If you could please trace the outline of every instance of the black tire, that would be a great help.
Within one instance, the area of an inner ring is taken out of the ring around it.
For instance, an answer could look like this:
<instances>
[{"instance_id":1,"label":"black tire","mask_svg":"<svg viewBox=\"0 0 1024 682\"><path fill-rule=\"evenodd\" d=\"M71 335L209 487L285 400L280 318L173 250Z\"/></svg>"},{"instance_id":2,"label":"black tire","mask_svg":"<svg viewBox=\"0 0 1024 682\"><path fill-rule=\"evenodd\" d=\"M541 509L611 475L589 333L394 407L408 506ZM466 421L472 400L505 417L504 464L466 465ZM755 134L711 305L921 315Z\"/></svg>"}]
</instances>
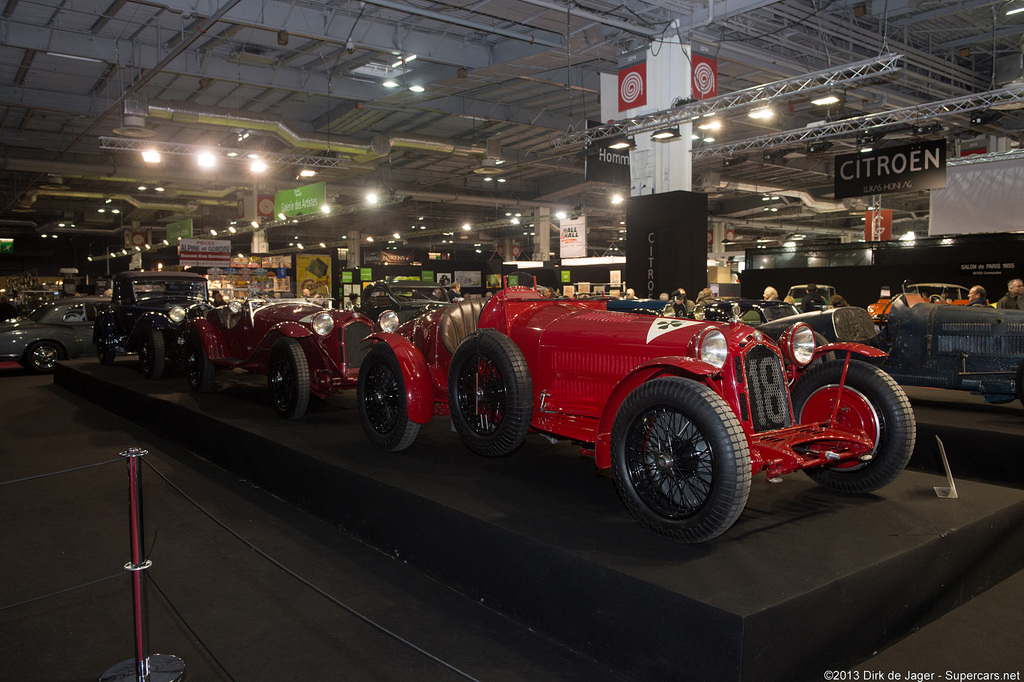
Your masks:
<instances>
[{"instance_id":1,"label":"black tire","mask_svg":"<svg viewBox=\"0 0 1024 682\"><path fill-rule=\"evenodd\" d=\"M817 365L826 362L834 360L836 356L834 352L830 352L819 357L812 361L812 365ZM817 332L814 332L815 344L817 348L831 343L823 335Z\"/></svg>"},{"instance_id":2,"label":"black tire","mask_svg":"<svg viewBox=\"0 0 1024 682\"><path fill-rule=\"evenodd\" d=\"M834 490L851 493L866 493L880 489L892 481L903 471L913 452L916 436L916 420L909 400L904 392L891 377L879 368L861 361L851 360L844 387L843 403L837 415L839 425L866 430L875 434L875 444L869 461L858 461L842 465L804 470L816 483ZM832 410L828 392L836 394L845 362L843 358L809 368L793 385L792 396L794 415L798 423L805 423L805 419L830 418Z\"/></svg>"},{"instance_id":3,"label":"black tire","mask_svg":"<svg viewBox=\"0 0 1024 682\"><path fill-rule=\"evenodd\" d=\"M150 379L159 379L163 376L165 365L165 342L163 333L148 327L140 336L139 351L140 369L145 376Z\"/></svg>"},{"instance_id":4,"label":"black tire","mask_svg":"<svg viewBox=\"0 0 1024 682\"><path fill-rule=\"evenodd\" d=\"M741 425L729 405L711 388L691 380L675 377L666 377L645 382L626 397L614 420L611 437L611 453L613 473L619 494L631 514L647 529L686 543L704 542L719 536L735 523L745 507L751 484L751 462L747 441Z\"/></svg>"},{"instance_id":5,"label":"black tire","mask_svg":"<svg viewBox=\"0 0 1024 682\"><path fill-rule=\"evenodd\" d=\"M268 367L268 384L275 409L282 418L292 420L302 417L308 405L310 392L310 385L308 365L304 352L299 341L291 338L281 338L274 343L271 349Z\"/></svg>"},{"instance_id":6,"label":"black tire","mask_svg":"<svg viewBox=\"0 0 1024 682\"><path fill-rule=\"evenodd\" d=\"M406 389L401 368L393 350L385 343L375 343L360 365L357 392L360 421L368 438L377 449L389 452L400 451L410 446L417 437L421 425L411 421L408 414Z\"/></svg>"},{"instance_id":7,"label":"black tire","mask_svg":"<svg viewBox=\"0 0 1024 682\"><path fill-rule=\"evenodd\" d=\"M528 433L532 417L533 391L529 370L522 352L510 338L494 330L484 329L468 336L460 343L452 358L448 379L449 410L456 430L474 453L484 457L498 457L508 455L521 445Z\"/></svg>"},{"instance_id":8,"label":"black tire","mask_svg":"<svg viewBox=\"0 0 1024 682\"><path fill-rule=\"evenodd\" d=\"M215 366L208 358L204 344L200 335L197 331L191 330L186 338L185 349L185 365L187 378L190 388L194 391L202 393L209 392L213 386L215 374Z\"/></svg>"},{"instance_id":9,"label":"black tire","mask_svg":"<svg viewBox=\"0 0 1024 682\"><path fill-rule=\"evenodd\" d=\"M21 364L28 369L41 374L52 373L58 360L67 359L63 349L59 344L49 341L40 341L31 345L26 351Z\"/></svg>"},{"instance_id":10,"label":"black tire","mask_svg":"<svg viewBox=\"0 0 1024 682\"><path fill-rule=\"evenodd\" d=\"M97 351L97 356L101 365L110 365L114 364L116 354L116 350L113 345L109 343L104 332L104 326L101 320L97 320L94 329L94 341Z\"/></svg>"}]
</instances>

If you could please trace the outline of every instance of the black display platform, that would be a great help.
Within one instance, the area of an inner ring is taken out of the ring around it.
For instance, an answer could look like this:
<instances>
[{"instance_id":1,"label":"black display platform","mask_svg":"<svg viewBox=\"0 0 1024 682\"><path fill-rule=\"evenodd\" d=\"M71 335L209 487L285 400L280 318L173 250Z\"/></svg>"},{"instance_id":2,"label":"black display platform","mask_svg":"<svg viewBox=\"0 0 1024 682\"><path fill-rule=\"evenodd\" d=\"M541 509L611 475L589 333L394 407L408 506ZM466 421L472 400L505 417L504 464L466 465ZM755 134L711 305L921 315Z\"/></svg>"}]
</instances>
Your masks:
<instances>
[{"instance_id":1,"label":"black display platform","mask_svg":"<svg viewBox=\"0 0 1024 682\"><path fill-rule=\"evenodd\" d=\"M1024 567L1024 490L964 480L957 482L960 499L938 499L932 487L945 485L943 477L912 470L875 495L846 496L828 492L797 474L774 486L757 476L746 511L734 527L712 543L681 546L643 530L625 511L609 478L594 475L592 461L580 458L575 447L530 436L527 445L508 459L478 459L461 445L444 418L434 418L409 451L387 454L371 449L360 430L353 391L313 405L302 421L286 422L274 415L262 377L227 372L219 375L215 394L191 395L180 375L153 382L140 377L136 362L129 357L108 368L86 359L59 365L54 383L83 396L322 517L555 640L639 678L713 680L820 680L823 671L848 668Z\"/></svg>"}]
</instances>

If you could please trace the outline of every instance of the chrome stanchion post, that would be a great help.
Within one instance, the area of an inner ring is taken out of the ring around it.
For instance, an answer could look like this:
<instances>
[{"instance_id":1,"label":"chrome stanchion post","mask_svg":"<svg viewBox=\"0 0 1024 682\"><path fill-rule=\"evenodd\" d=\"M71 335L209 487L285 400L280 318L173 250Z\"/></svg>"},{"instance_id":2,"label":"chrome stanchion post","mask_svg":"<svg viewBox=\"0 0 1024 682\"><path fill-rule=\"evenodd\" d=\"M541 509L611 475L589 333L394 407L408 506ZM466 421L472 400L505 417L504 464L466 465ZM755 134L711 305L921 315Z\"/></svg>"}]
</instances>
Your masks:
<instances>
[{"instance_id":1,"label":"chrome stanchion post","mask_svg":"<svg viewBox=\"0 0 1024 682\"><path fill-rule=\"evenodd\" d=\"M181 679L184 673L184 663L174 655L159 654L146 656L147 640L145 609L144 571L152 565L151 561L144 558L144 536L140 458L148 452L138 448L131 448L119 454L128 462L131 561L123 567L132 573L132 585L134 634L134 658L117 664L102 675L99 682L175 682Z\"/></svg>"}]
</instances>

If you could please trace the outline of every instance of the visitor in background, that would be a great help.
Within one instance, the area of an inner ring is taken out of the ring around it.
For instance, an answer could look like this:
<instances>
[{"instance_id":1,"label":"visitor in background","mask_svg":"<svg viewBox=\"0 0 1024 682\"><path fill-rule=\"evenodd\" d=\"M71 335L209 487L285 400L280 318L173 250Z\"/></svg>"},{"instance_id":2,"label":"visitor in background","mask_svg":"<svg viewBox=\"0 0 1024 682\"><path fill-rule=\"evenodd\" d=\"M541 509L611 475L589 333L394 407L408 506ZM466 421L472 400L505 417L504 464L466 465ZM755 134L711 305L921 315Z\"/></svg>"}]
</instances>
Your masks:
<instances>
[{"instance_id":1,"label":"visitor in background","mask_svg":"<svg viewBox=\"0 0 1024 682\"><path fill-rule=\"evenodd\" d=\"M1018 278L1008 281L1008 292L996 303L996 308L1001 309L1005 309L1020 310L1024 309L1021 305L1021 299L1024 294L1024 281Z\"/></svg>"},{"instance_id":2,"label":"visitor in background","mask_svg":"<svg viewBox=\"0 0 1024 682\"><path fill-rule=\"evenodd\" d=\"M849 305L845 299L840 295L836 294L831 297L829 302L832 308L836 308L841 307L845 307Z\"/></svg>"},{"instance_id":3,"label":"visitor in background","mask_svg":"<svg viewBox=\"0 0 1024 682\"><path fill-rule=\"evenodd\" d=\"M768 301L779 300L779 296L777 290L773 287L769 286L764 289L763 295L763 300Z\"/></svg>"},{"instance_id":4,"label":"visitor in background","mask_svg":"<svg viewBox=\"0 0 1024 682\"><path fill-rule=\"evenodd\" d=\"M981 306L989 306L989 303L987 299L987 293L984 287L980 285L974 285L969 291L968 302L968 306L980 305Z\"/></svg>"},{"instance_id":5,"label":"visitor in background","mask_svg":"<svg viewBox=\"0 0 1024 682\"><path fill-rule=\"evenodd\" d=\"M812 283L807 285L805 295L801 298L800 308L801 312L807 312L824 309L826 302L822 295L818 292L816 284Z\"/></svg>"}]
</instances>

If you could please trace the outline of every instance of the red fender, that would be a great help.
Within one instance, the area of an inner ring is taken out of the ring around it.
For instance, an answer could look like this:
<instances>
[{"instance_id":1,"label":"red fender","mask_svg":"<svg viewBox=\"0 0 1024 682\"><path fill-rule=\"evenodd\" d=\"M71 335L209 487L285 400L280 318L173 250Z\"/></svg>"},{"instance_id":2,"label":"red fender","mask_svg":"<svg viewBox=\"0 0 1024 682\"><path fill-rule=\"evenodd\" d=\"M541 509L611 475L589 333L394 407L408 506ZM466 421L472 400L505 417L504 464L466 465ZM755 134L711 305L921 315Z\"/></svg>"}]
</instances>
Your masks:
<instances>
[{"instance_id":1,"label":"red fender","mask_svg":"<svg viewBox=\"0 0 1024 682\"><path fill-rule=\"evenodd\" d=\"M610 395L600 419L596 436L595 449L595 463L598 468L605 469L611 466L610 444L611 432L615 417L622 403L629 394L639 386L649 380L666 375L687 378L703 383L708 383L708 379L719 373L719 369L702 361L687 356L673 356L652 359L641 365L619 382Z\"/></svg>"},{"instance_id":2,"label":"red fender","mask_svg":"<svg viewBox=\"0 0 1024 682\"><path fill-rule=\"evenodd\" d=\"M293 321L285 321L274 326L269 332L275 331L286 337L293 338L301 338L314 335L314 333L310 327ZM267 338L271 335L268 331Z\"/></svg>"},{"instance_id":3,"label":"red fender","mask_svg":"<svg viewBox=\"0 0 1024 682\"><path fill-rule=\"evenodd\" d=\"M814 359L831 352L835 352L837 358L845 357L845 351L851 351L855 355L859 355L867 359L878 359L886 357L887 353L874 347L859 343L851 342L834 342L815 348Z\"/></svg>"},{"instance_id":4,"label":"red fender","mask_svg":"<svg viewBox=\"0 0 1024 682\"><path fill-rule=\"evenodd\" d=\"M208 320L202 318L191 320L185 331L186 337L193 329L198 333L208 357L213 360L224 357L225 349L223 339L218 328Z\"/></svg>"},{"instance_id":5,"label":"red fender","mask_svg":"<svg viewBox=\"0 0 1024 682\"><path fill-rule=\"evenodd\" d=\"M427 423L434 414L434 397L431 377L426 360L420 351L411 341L400 335L392 333L380 332L369 335L365 340L375 343L386 343L394 353L402 371L406 392L407 413L410 420L419 424Z\"/></svg>"}]
</instances>

